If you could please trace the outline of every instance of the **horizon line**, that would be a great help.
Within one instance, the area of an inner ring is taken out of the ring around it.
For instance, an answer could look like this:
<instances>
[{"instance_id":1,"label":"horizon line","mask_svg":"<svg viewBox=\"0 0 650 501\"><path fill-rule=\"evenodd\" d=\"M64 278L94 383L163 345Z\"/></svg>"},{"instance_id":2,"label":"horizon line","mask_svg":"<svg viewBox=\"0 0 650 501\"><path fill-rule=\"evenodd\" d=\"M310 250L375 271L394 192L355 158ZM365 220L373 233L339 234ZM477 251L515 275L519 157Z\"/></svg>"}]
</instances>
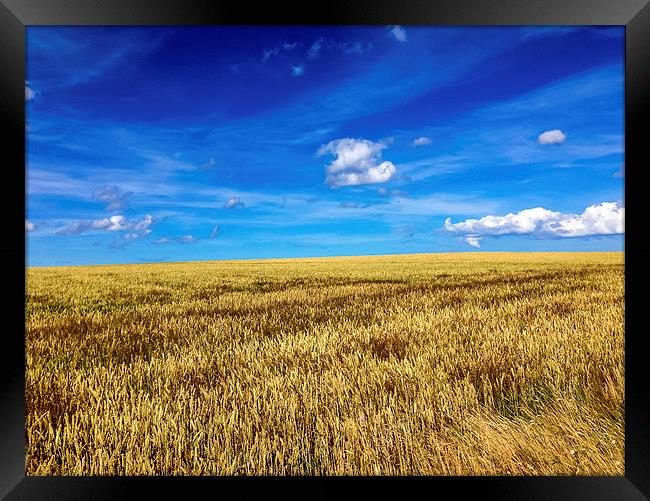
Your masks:
<instances>
[{"instance_id":1,"label":"horizon line","mask_svg":"<svg viewBox=\"0 0 650 501\"><path fill-rule=\"evenodd\" d=\"M409 253L371 254L357 254L322 256L324 255L293 257L251 258L209 259L178 261L155 261L112 263L82 264L25 265L25 269L36 268L90 267L109 266L135 266L161 264L176 264L199 263L242 261L292 261L312 259L353 258L376 257L405 256L441 255L452 254L593 254L597 253L604 254L620 253L625 254L625 250L603 251L457 251L435 252Z\"/></svg>"}]
</instances>

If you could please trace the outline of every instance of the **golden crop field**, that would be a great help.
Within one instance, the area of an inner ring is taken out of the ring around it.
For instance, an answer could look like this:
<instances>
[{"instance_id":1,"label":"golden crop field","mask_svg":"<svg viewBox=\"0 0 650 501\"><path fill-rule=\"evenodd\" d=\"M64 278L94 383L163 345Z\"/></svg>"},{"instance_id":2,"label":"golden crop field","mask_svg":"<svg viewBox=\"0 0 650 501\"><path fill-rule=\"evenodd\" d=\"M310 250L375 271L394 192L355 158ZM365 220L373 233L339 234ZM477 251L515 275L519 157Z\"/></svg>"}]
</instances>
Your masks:
<instances>
[{"instance_id":1,"label":"golden crop field","mask_svg":"<svg viewBox=\"0 0 650 501\"><path fill-rule=\"evenodd\" d=\"M251 261L226 261L28 269L26 307L26 470L28 475L301 475L305 474L550 475L624 475L624 253L468 253Z\"/></svg>"}]
</instances>

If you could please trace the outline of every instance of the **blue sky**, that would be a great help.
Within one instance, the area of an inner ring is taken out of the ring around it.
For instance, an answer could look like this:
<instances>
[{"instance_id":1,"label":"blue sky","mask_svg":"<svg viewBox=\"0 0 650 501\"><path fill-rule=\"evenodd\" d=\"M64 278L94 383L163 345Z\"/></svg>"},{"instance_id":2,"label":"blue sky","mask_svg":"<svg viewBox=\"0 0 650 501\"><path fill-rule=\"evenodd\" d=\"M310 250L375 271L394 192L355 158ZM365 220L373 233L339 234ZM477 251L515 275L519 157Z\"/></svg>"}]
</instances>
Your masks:
<instances>
[{"instance_id":1,"label":"blue sky","mask_svg":"<svg viewBox=\"0 0 650 501\"><path fill-rule=\"evenodd\" d=\"M223 27L27 27L26 215L27 265L38 266L254 258L473 251L623 251L624 73L624 27Z\"/></svg>"}]
</instances>

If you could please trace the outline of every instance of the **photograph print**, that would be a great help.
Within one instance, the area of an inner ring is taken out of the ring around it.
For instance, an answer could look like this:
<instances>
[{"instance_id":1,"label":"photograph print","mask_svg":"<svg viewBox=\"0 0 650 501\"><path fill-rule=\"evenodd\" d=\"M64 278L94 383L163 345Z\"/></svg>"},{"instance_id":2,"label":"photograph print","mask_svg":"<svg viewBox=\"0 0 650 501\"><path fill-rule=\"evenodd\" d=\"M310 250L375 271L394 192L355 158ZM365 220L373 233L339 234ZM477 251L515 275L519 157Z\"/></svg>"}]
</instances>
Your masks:
<instances>
[{"instance_id":1,"label":"photograph print","mask_svg":"<svg viewBox=\"0 0 650 501\"><path fill-rule=\"evenodd\" d=\"M25 468L27 476L144 475L226 476L243 475L623 476L625 471L624 424L624 130L625 26L241 26L26 26L25 97L26 124Z\"/></svg>"}]
</instances>

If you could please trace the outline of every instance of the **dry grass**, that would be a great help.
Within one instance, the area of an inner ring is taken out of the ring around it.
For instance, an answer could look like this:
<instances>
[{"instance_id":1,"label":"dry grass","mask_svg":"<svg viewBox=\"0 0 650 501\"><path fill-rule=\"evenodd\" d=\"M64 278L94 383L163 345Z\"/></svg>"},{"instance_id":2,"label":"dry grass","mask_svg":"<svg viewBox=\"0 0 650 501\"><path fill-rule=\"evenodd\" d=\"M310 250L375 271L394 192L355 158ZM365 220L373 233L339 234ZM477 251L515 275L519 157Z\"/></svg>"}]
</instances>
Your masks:
<instances>
[{"instance_id":1,"label":"dry grass","mask_svg":"<svg viewBox=\"0 0 650 501\"><path fill-rule=\"evenodd\" d=\"M232 262L217 262L28 269L26 305L26 470L29 475L164 475L281 474L624 475L624 282L622 253L549 254L527 253L495 254L483 253Z\"/></svg>"}]
</instances>

